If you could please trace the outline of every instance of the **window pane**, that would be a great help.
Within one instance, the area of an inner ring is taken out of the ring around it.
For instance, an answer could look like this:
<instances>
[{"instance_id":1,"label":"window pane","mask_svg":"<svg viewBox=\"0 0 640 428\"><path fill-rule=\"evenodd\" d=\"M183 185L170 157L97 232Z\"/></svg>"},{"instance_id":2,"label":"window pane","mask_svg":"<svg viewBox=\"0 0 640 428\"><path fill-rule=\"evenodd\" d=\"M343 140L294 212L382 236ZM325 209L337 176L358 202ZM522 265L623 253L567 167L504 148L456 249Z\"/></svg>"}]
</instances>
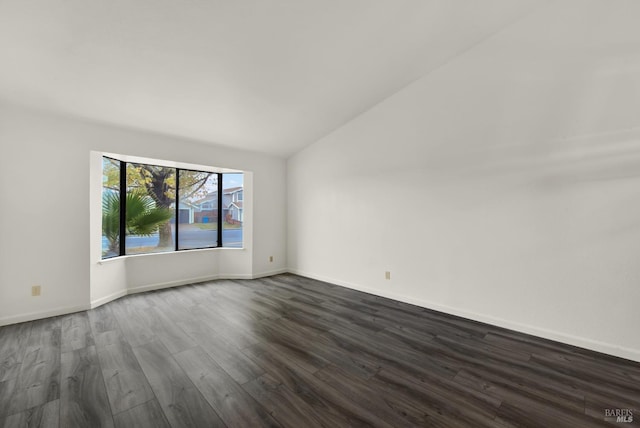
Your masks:
<instances>
[{"instance_id":1,"label":"window pane","mask_svg":"<svg viewBox=\"0 0 640 428\"><path fill-rule=\"evenodd\" d=\"M126 229L126 254L134 254L171 251L175 251L175 197L176 169L172 168L150 165L127 163Z\"/></svg>"},{"instance_id":2,"label":"window pane","mask_svg":"<svg viewBox=\"0 0 640 428\"><path fill-rule=\"evenodd\" d=\"M119 240L120 222L120 161L113 159L103 157L102 166L103 173L102 182L102 259L118 256L119 252L120 238Z\"/></svg>"},{"instance_id":3,"label":"window pane","mask_svg":"<svg viewBox=\"0 0 640 428\"><path fill-rule=\"evenodd\" d=\"M223 174L223 224L222 239L224 247L230 247L243 248L243 219L244 215L243 206L243 173L231 173L229 174Z\"/></svg>"},{"instance_id":4,"label":"window pane","mask_svg":"<svg viewBox=\"0 0 640 428\"><path fill-rule=\"evenodd\" d=\"M180 170L179 190L178 249L187 249L213 247L217 246L218 193L217 188L217 174L208 172Z\"/></svg>"}]
</instances>

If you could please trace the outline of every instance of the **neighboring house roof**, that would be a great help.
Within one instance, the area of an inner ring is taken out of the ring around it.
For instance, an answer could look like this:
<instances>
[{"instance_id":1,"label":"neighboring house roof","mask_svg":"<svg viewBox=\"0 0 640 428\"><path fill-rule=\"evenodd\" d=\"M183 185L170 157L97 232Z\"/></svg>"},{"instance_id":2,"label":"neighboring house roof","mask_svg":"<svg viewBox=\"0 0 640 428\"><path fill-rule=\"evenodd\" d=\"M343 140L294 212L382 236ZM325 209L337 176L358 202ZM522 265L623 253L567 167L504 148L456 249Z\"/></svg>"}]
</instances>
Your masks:
<instances>
[{"instance_id":1,"label":"neighboring house roof","mask_svg":"<svg viewBox=\"0 0 640 428\"><path fill-rule=\"evenodd\" d=\"M212 193L208 193L205 197L194 202L195 205L200 205L204 203L212 201L217 199L217 192L210 192Z\"/></svg>"},{"instance_id":2,"label":"neighboring house roof","mask_svg":"<svg viewBox=\"0 0 640 428\"><path fill-rule=\"evenodd\" d=\"M238 192L243 190L243 188L241 185L240 187L236 187L225 189L223 190L224 194L230 194Z\"/></svg>"},{"instance_id":3,"label":"neighboring house roof","mask_svg":"<svg viewBox=\"0 0 640 428\"><path fill-rule=\"evenodd\" d=\"M239 209L243 209L243 202L241 201L236 201L238 202L233 202L229 204L229 208L232 205L236 206Z\"/></svg>"},{"instance_id":4,"label":"neighboring house roof","mask_svg":"<svg viewBox=\"0 0 640 428\"><path fill-rule=\"evenodd\" d=\"M200 205L200 204L215 200L217 199L217 191L216 191L208 193L205 197L194 202L195 205ZM226 195L232 194L243 190L242 186L238 187L235 187L231 188L223 189L223 194Z\"/></svg>"}]
</instances>

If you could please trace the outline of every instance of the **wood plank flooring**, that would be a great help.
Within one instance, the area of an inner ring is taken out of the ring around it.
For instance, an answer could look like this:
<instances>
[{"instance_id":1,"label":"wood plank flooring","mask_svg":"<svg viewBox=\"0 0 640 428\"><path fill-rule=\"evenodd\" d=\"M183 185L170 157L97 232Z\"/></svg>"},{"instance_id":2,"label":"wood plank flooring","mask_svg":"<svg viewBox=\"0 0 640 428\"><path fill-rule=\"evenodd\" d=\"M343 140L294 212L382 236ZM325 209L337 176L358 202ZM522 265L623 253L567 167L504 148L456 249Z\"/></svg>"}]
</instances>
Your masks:
<instances>
[{"instance_id":1,"label":"wood plank flooring","mask_svg":"<svg viewBox=\"0 0 640 428\"><path fill-rule=\"evenodd\" d=\"M128 296L90 311L0 328L0 427L336 427L359 426L392 427L569 427L640 426L640 364L401 303L291 274L284 274L257 280L221 280ZM605 409L628 409L635 420L627 425L606 419Z\"/></svg>"}]
</instances>

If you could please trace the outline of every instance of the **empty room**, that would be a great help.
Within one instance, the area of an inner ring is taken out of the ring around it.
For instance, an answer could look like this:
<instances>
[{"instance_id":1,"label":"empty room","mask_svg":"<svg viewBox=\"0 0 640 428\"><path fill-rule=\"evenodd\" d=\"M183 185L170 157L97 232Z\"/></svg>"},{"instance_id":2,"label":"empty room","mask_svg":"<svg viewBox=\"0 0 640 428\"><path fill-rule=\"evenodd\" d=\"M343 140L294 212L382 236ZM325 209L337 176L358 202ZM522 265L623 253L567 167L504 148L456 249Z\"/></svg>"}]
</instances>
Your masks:
<instances>
[{"instance_id":1,"label":"empty room","mask_svg":"<svg viewBox=\"0 0 640 428\"><path fill-rule=\"evenodd\" d=\"M640 1L632 0L118 0L109 2L70 0L0 0L0 427L520 427L640 426Z\"/></svg>"}]
</instances>

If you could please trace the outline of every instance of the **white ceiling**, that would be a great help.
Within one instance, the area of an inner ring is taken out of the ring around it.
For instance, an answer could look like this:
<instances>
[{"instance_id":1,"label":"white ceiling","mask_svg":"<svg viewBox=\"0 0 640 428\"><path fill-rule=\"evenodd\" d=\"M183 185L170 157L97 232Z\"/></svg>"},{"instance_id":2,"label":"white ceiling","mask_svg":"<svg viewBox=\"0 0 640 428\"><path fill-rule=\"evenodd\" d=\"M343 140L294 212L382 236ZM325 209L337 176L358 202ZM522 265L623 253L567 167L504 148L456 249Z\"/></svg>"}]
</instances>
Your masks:
<instances>
[{"instance_id":1,"label":"white ceiling","mask_svg":"<svg viewBox=\"0 0 640 428\"><path fill-rule=\"evenodd\" d=\"M548 2L529 0L153 0L0 0L0 98L93 120L283 156L288 156L313 142L425 74L485 40Z\"/></svg>"}]
</instances>

